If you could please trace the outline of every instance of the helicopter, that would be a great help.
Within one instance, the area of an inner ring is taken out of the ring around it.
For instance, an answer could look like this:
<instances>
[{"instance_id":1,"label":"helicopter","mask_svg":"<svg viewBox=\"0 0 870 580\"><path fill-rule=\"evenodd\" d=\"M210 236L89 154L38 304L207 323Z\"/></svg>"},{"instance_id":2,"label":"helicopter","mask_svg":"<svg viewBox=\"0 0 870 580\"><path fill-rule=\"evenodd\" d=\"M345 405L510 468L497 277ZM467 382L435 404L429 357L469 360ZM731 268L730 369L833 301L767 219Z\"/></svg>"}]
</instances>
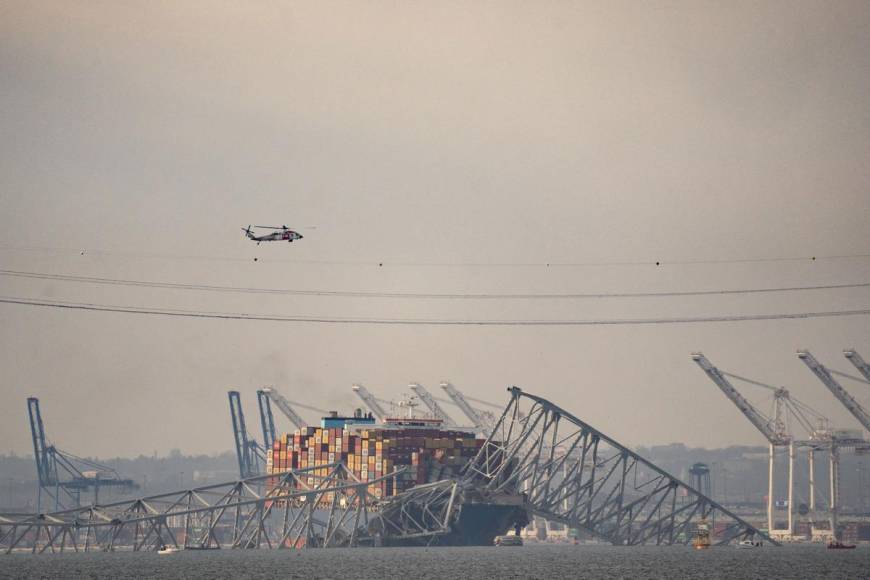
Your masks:
<instances>
[{"instance_id":1,"label":"helicopter","mask_svg":"<svg viewBox=\"0 0 870 580\"><path fill-rule=\"evenodd\" d=\"M297 232L289 229L286 225L279 226L252 226L250 225L246 228L242 228L242 230L250 240L256 241L258 245L262 242L267 241L286 241L291 243L295 240L304 238ZM251 230L252 227L262 229L268 229L275 230L270 233L260 236L256 236Z\"/></svg>"}]
</instances>

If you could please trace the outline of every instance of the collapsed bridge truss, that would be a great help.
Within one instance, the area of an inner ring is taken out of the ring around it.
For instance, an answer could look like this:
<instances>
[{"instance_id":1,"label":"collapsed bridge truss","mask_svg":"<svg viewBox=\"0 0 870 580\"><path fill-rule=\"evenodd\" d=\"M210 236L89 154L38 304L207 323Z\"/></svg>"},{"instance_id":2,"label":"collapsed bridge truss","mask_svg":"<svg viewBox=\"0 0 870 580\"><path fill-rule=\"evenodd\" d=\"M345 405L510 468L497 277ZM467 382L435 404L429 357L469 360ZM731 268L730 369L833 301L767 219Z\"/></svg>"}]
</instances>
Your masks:
<instances>
[{"instance_id":1,"label":"collapsed bridge truss","mask_svg":"<svg viewBox=\"0 0 870 580\"><path fill-rule=\"evenodd\" d=\"M480 487L490 492L500 492L513 489L525 494L529 511L542 518L585 530L616 545L659 544L685 544L691 541L702 518L712 530L715 543L723 544L739 539L755 537L777 544L766 535L721 505L549 401L513 387L510 391L511 399L477 456L467 467L466 478L478 481Z\"/></svg>"},{"instance_id":2,"label":"collapsed bridge truss","mask_svg":"<svg viewBox=\"0 0 870 580\"><path fill-rule=\"evenodd\" d=\"M377 543L381 533L387 530L394 535L422 536L442 534L453 506L448 504L446 513L441 493L430 497L437 504L427 508L428 497L416 498L427 518L418 522L405 516L400 508L394 522L385 523L377 512L381 502L369 492L369 485L394 476L397 471L370 481L360 481L341 462L321 467L299 469L276 475L257 476L229 483L212 485L137 499L43 514L0 514L0 550L10 553L27 549L34 553L74 551L157 550L167 546L182 549L348 547Z\"/></svg>"},{"instance_id":3,"label":"collapsed bridge truss","mask_svg":"<svg viewBox=\"0 0 870 580\"><path fill-rule=\"evenodd\" d=\"M431 545L455 531L464 503L495 501L499 497L522 497L521 505L529 514L588 531L602 539L619 545L688 543L700 520L709 522L716 544L756 536L776 545L775 541L719 504L552 403L512 387L510 401L476 457L469 462L461 478L417 486L395 497L376 498L368 486L397 475L397 471L363 482L341 463L301 469L136 499L42 514L0 514L0 552L30 551L36 553L73 551L156 550L166 546L182 549L318 548L371 546L405 540Z\"/></svg>"}]
</instances>

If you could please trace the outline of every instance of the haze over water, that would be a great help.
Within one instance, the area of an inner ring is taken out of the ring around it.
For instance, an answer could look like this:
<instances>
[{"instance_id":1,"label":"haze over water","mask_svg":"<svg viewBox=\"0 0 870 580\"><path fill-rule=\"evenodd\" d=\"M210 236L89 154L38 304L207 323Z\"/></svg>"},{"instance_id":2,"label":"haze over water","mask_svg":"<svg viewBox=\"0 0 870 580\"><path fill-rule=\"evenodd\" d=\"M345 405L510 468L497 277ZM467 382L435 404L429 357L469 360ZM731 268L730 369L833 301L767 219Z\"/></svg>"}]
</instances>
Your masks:
<instances>
[{"instance_id":1,"label":"haze over water","mask_svg":"<svg viewBox=\"0 0 870 580\"><path fill-rule=\"evenodd\" d=\"M262 288L389 292L538 293L710 290L868 282L870 259L811 261L810 256L870 255L870 163L870 10L867 2L320 2L38 2L15 0L0 3L0 262L9 270L118 279ZM3 370L0 451L26 453L33 447L23 412L26 396L40 396L51 440L77 455L103 457L228 451L226 390L241 389L250 415L254 389L273 383L290 398L321 408L352 411L350 384L361 381L383 398L398 398L410 380L434 388L447 378L468 395L505 404L505 386L516 385L545 396L627 444L756 445L764 441L691 362L689 352L702 349L720 368L790 389L843 427L854 421L794 357L795 348L810 347L823 362L848 370L842 348L870 349L867 317L608 327L427 327L302 324L155 317L1 304L0 366ZM751 295L577 300L402 300L188 291L3 277L0 295L127 306L308 316L437 319L616 319L870 309L867 288ZM288 225L306 236L292 244L252 244L240 230L248 225ZM770 262L763 258L801 256L806 260Z\"/></svg>"}]
</instances>

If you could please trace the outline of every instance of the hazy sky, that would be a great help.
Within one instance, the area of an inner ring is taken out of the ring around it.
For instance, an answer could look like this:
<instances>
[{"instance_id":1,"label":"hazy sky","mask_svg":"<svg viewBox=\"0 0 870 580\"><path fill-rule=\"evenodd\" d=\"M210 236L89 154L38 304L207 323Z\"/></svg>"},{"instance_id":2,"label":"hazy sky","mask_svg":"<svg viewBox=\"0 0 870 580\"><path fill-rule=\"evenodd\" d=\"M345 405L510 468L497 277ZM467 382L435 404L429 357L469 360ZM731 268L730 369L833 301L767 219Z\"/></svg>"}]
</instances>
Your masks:
<instances>
[{"instance_id":1,"label":"hazy sky","mask_svg":"<svg viewBox=\"0 0 870 580\"><path fill-rule=\"evenodd\" d=\"M143 280L274 288L452 293L673 291L868 282L870 259L694 264L673 262L870 254L870 5L865 2L343 2L6 2L0 3L0 266L5 269ZM471 395L500 402L512 383L549 398L631 446L679 441L696 446L763 443L762 438L689 359L689 352L702 349L721 368L788 387L844 427L858 426L794 356L795 348L809 348L832 367L850 370L841 349L853 346L870 358L870 318L608 327L406 327L197 320L0 305L0 451L30 452L25 397L39 395L50 439L79 455L222 451L231 447L226 390L241 389L251 431L256 431L255 388L272 383L293 400L348 411L357 405L349 386L359 381L384 398L398 397L413 380L435 389L446 378ZM121 305L289 315L452 319L603 319L870 309L870 291L863 289L719 297L525 301L362 299L211 293L0 278L0 294ZM255 246L238 228L262 223L304 228L301 243ZM870 405L870 385L848 384L857 398ZM764 406L766 394L747 385L745 395ZM612 265L546 267L546 263L607 263ZM660 261L663 266L611 264Z\"/></svg>"}]
</instances>

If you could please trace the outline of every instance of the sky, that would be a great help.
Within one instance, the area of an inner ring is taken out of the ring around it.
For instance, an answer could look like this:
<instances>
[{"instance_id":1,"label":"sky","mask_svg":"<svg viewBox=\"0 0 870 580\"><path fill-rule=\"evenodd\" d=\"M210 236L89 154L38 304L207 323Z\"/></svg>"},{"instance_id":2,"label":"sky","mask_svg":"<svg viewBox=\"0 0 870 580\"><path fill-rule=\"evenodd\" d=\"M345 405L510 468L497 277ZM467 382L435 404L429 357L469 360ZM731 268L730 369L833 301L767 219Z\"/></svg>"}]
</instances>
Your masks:
<instances>
[{"instance_id":1,"label":"sky","mask_svg":"<svg viewBox=\"0 0 870 580\"><path fill-rule=\"evenodd\" d=\"M666 292L868 283L870 277L870 6L865 2L242 2L7 2L0 3L0 264L4 270L174 283L303 290L453 294ZM702 350L721 369L787 388L843 428L859 426L794 355L805 347L831 367L856 374L841 352L854 347L870 360L870 328L866 316L715 323L594 326L412 326L191 319L0 304L0 452L31 452L25 398L39 396L48 436L59 448L87 456L220 452L232 448L226 390L241 390L250 431L257 432L255 389L272 384L293 401L347 412L358 406L349 386L361 382L383 399L399 399L415 381L440 394L439 381L449 380L468 395L503 404L511 384L548 398L616 439L632 446L680 442L701 448L765 442L694 364L689 353ZM486 299L359 298L190 291L0 277L0 296L114 305L310 317L454 320L613 320L870 309L869 288L712 296L578 299ZM295 244L252 244L239 230L249 224L288 225L306 236ZM737 386L766 411L770 398L762 388ZM870 385L844 383L868 407Z\"/></svg>"}]
</instances>

